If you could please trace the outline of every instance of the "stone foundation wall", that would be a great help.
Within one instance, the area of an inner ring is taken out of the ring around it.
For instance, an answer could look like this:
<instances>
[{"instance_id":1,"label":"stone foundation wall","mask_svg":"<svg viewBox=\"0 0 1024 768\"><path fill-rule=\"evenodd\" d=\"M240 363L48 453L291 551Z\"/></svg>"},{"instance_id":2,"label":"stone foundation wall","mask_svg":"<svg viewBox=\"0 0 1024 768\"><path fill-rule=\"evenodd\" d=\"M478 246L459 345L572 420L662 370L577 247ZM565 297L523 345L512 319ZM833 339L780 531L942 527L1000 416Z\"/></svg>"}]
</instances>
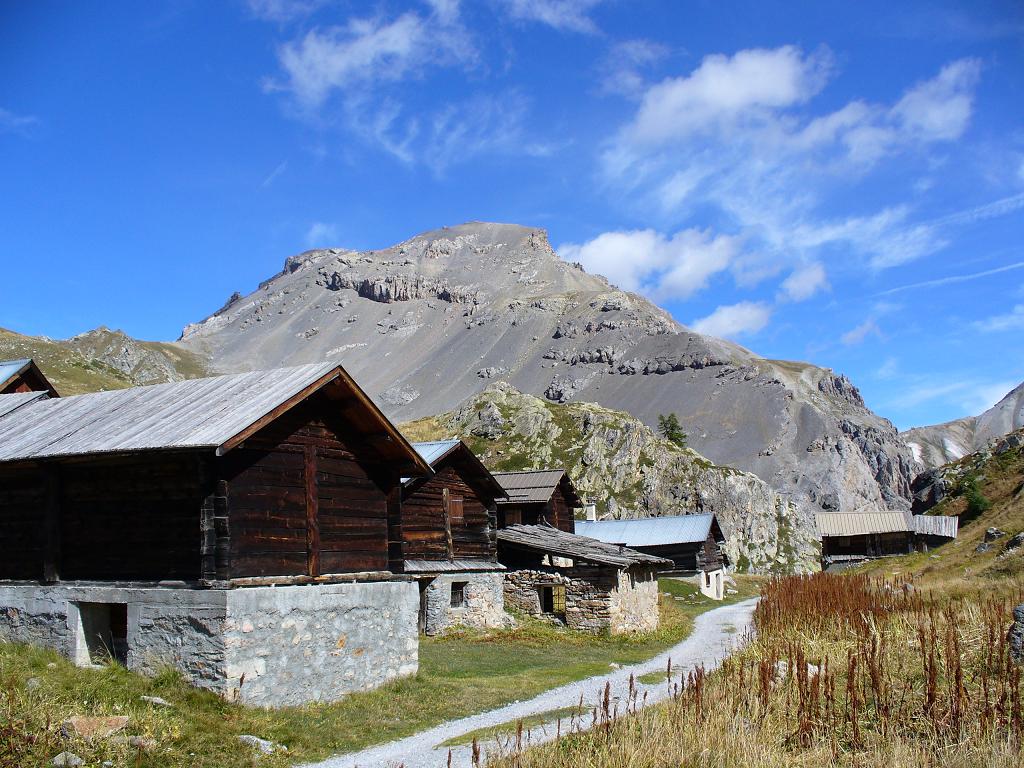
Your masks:
<instances>
[{"instance_id":1,"label":"stone foundation wall","mask_svg":"<svg viewBox=\"0 0 1024 768\"><path fill-rule=\"evenodd\" d=\"M427 635L439 634L454 626L465 626L479 629L511 626L512 619L504 610L503 576L501 572L482 573L476 572L439 574L431 580L425 590L426 610L425 631ZM454 608L451 603L453 584L466 583L464 606Z\"/></svg>"},{"instance_id":2,"label":"stone foundation wall","mask_svg":"<svg viewBox=\"0 0 1024 768\"><path fill-rule=\"evenodd\" d=\"M414 674L418 666L417 587L411 581L216 590L82 585L0 585L0 639L52 647L81 665L93 661L85 632L95 633L90 604L127 605L127 668L150 674L168 665L179 669L192 684L247 703L274 706L334 700L350 692L372 688L397 677Z\"/></svg>"},{"instance_id":3,"label":"stone foundation wall","mask_svg":"<svg viewBox=\"0 0 1024 768\"><path fill-rule=\"evenodd\" d=\"M659 627L659 593L656 573L650 569L642 569L634 567L627 571L620 571L618 575L618 585L611 595L611 630L613 634L632 632L653 632Z\"/></svg>"}]
</instances>

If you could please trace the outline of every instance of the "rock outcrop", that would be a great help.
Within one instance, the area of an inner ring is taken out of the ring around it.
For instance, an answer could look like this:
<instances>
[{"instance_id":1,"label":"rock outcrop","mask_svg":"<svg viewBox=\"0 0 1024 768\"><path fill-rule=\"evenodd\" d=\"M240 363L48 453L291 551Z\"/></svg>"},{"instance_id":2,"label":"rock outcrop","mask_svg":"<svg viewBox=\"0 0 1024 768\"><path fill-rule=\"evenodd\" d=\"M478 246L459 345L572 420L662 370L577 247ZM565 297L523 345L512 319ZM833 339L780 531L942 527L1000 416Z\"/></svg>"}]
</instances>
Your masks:
<instances>
[{"instance_id":1,"label":"rock outcrop","mask_svg":"<svg viewBox=\"0 0 1024 768\"><path fill-rule=\"evenodd\" d=\"M565 466L583 495L594 499L603 515L610 517L642 517L714 511L729 534L728 552L733 563L743 570L788 571L813 569L818 557L816 543L799 508L754 475L711 463L697 452L662 439L636 418L591 403L553 404L541 398L522 393L500 380L448 413L409 423L402 428L414 439L442 439L455 436L463 437L491 469L503 470Z\"/></svg>"},{"instance_id":2,"label":"rock outcrop","mask_svg":"<svg viewBox=\"0 0 1024 768\"><path fill-rule=\"evenodd\" d=\"M558 403L591 402L629 413L653 427L659 414L676 413L693 448L716 464L754 473L801 511L795 526L809 526L815 510L909 508L911 478L918 466L893 426L867 409L855 386L847 378L809 364L766 360L735 344L691 332L648 301L557 257L542 230L512 225L475 223L431 231L384 250L361 252L337 249L313 250L288 259L280 273L200 323L185 327L180 344L228 372L337 358L395 419L412 419L448 411L500 377L520 390Z\"/></svg>"}]
</instances>

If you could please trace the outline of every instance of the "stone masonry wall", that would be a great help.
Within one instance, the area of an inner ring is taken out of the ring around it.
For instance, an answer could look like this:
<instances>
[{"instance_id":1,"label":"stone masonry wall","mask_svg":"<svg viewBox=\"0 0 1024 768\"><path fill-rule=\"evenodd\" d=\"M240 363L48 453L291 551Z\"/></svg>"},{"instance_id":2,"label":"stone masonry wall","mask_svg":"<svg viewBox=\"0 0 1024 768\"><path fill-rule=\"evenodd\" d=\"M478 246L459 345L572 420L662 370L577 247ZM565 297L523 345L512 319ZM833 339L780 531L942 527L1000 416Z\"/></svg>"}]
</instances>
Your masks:
<instances>
[{"instance_id":1,"label":"stone masonry wall","mask_svg":"<svg viewBox=\"0 0 1024 768\"><path fill-rule=\"evenodd\" d=\"M396 678L415 674L418 667L418 588L412 581L303 586L269 587L229 590L225 635L228 697L255 705L276 706L335 700L350 692L368 690Z\"/></svg>"},{"instance_id":2,"label":"stone masonry wall","mask_svg":"<svg viewBox=\"0 0 1024 768\"><path fill-rule=\"evenodd\" d=\"M456 573L439 575L430 582L426 589L426 635L439 634L454 626L465 626L479 629L511 626L512 619L504 610L503 576L501 572L485 573ZM463 607L451 607L452 584L465 581L465 601Z\"/></svg>"},{"instance_id":3,"label":"stone masonry wall","mask_svg":"<svg viewBox=\"0 0 1024 768\"><path fill-rule=\"evenodd\" d=\"M539 586L564 585L566 593L565 624L573 629L597 634L611 629L611 592L616 588L617 574L616 569L573 568L562 571L554 570L519 570L506 573L504 586L506 606L515 608L533 616L543 616L538 589Z\"/></svg>"},{"instance_id":4,"label":"stone masonry wall","mask_svg":"<svg viewBox=\"0 0 1024 768\"><path fill-rule=\"evenodd\" d=\"M417 587L413 582L369 583L250 588L229 590L78 585L0 585L0 640L52 647L78 663L94 662L87 647L83 617L90 603L127 605L128 633L127 668L149 674L169 665L179 670L193 684L248 703L270 707L336 699L350 692L370 689L397 677L414 674L418 666Z\"/></svg>"},{"instance_id":5,"label":"stone masonry wall","mask_svg":"<svg viewBox=\"0 0 1024 768\"><path fill-rule=\"evenodd\" d=\"M633 632L653 632L659 627L659 595L658 584L655 572L650 569L633 568L628 571L619 571L617 588L611 593L611 634Z\"/></svg>"}]
</instances>

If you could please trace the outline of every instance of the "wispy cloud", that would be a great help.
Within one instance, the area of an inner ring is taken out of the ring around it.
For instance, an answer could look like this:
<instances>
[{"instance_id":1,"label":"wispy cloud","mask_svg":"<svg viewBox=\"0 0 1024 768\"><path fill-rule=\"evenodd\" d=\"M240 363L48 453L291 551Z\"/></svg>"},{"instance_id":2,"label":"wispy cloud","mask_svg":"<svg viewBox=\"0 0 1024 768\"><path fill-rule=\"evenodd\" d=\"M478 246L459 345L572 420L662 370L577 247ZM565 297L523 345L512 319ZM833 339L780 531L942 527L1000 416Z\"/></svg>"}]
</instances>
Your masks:
<instances>
[{"instance_id":1,"label":"wispy cloud","mask_svg":"<svg viewBox=\"0 0 1024 768\"><path fill-rule=\"evenodd\" d=\"M13 133L26 134L31 128L39 123L39 119L35 116L18 114L0 107L0 132L8 132Z\"/></svg>"},{"instance_id":2,"label":"wispy cloud","mask_svg":"<svg viewBox=\"0 0 1024 768\"><path fill-rule=\"evenodd\" d=\"M825 269L820 263L811 263L802 266L793 271L782 283L777 297L777 301L792 301L797 302L807 300L819 292L828 289L829 285Z\"/></svg>"},{"instance_id":3,"label":"wispy cloud","mask_svg":"<svg viewBox=\"0 0 1024 768\"><path fill-rule=\"evenodd\" d=\"M854 346L862 343L871 335L882 337L881 330L874 319L867 319L852 329L843 334L840 339L843 345L848 346Z\"/></svg>"},{"instance_id":4,"label":"wispy cloud","mask_svg":"<svg viewBox=\"0 0 1024 768\"><path fill-rule=\"evenodd\" d=\"M277 178L286 171L288 165L288 161L283 161L275 167L262 181L260 185L261 188L269 188Z\"/></svg>"},{"instance_id":5,"label":"wispy cloud","mask_svg":"<svg viewBox=\"0 0 1024 768\"><path fill-rule=\"evenodd\" d=\"M596 34L599 30L588 14L603 0L502 0L502 4L510 17L519 20L541 23L562 31L570 31L588 34Z\"/></svg>"},{"instance_id":6,"label":"wispy cloud","mask_svg":"<svg viewBox=\"0 0 1024 768\"><path fill-rule=\"evenodd\" d=\"M977 321L973 323L973 327L984 332L990 332L1019 331L1024 330L1024 304L1017 304L1008 312L991 316L983 320Z\"/></svg>"},{"instance_id":7,"label":"wispy cloud","mask_svg":"<svg viewBox=\"0 0 1024 768\"><path fill-rule=\"evenodd\" d=\"M970 281L1009 271L1024 269L1024 262L1016 262L1011 264L967 274L956 275L917 282L892 288L879 292L875 296L884 296L917 289L936 287Z\"/></svg>"},{"instance_id":8,"label":"wispy cloud","mask_svg":"<svg viewBox=\"0 0 1024 768\"><path fill-rule=\"evenodd\" d=\"M247 0L247 5L251 15L259 19L276 22L287 22L306 17L325 5L328 0Z\"/></svg>"},{"instance_id":9,"label":"wispy cloud","mask_svg":"<svg viewBox=\"0 0 1024 768\"><path fill-rule=\"evenodd\" d=\"M330 247L336 243L338 236L336 225L319 221L316 221L311 224L306 233L305 238L306 245L310 248L321 247Z\"/></svg>"}]
</instances>

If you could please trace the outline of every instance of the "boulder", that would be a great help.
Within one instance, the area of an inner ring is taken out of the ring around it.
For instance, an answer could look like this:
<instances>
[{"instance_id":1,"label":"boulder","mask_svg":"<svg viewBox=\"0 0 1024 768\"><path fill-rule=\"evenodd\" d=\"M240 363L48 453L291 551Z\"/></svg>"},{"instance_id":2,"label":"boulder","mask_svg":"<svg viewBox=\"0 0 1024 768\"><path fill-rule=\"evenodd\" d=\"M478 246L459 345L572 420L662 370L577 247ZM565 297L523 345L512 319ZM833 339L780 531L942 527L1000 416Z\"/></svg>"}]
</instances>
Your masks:
<instances>
[{"instance_id":1,"label":"boulder","mask_svg":"<svg viewBox=\"0 0 1024 768\"><path fill-rule=\"evenodd\" d=\"M992 542L1007 535L1005 532L995 527L991 527L985 530L984 539L985 542Z\"/></svg>"},{"instance_id":2,"label":"boulder","mask_svg":"<svg viewBox=\"0 0 1024 768\"><path fill-rule=\"evenodd\" d=\"M1015 664L1024 664L1024 604L1020 604L1013 609L1013 623L1008 635L1009 651L1011 659Z\"/></svg>"},{"instance_id":3,"label":"boulder","mask_svg":"<svg viewBox=\"0 0 1024 768\"><path fill-rule=\"evenodd\" d=\"M83 766L84 760L74 753L65 751L60 753L53 758L50 763L52 766L63 767Z\"/></svg>"},{"instance_id":4,"label":"boulder","mask_svg":"<svg viewBox=\"0 0 1024 768\"><path fill-rule=\"evenodd\" d=\"M107 738L124 729L129 724L129 718L125 716L92 717L84 716L74 716L62 722L61 731L68 737L74 736L85 739L100 739Z\"/></svg>"}]
</instances>

